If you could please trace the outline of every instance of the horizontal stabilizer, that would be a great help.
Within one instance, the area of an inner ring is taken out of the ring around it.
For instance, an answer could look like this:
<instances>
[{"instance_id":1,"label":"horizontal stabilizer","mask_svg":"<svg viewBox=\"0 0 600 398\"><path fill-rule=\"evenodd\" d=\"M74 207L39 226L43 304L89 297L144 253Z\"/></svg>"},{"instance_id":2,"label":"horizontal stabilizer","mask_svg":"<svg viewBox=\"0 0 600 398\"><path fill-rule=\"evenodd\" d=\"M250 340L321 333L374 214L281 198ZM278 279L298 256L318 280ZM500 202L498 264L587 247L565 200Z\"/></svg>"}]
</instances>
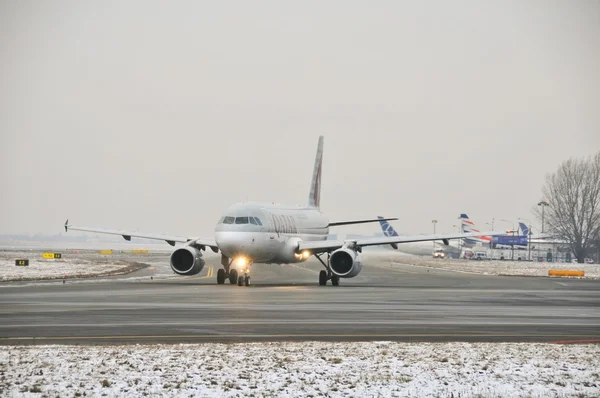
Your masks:
<instances>
[{"instance_id":1,"label":"horizontal stabilizer","mask_svg":"<svg viewBox=\"0 0 600 398\"><path fill-rule=\"evenodd\" d=\"M347 221L333 222L329 223L329 227L336 226L359 224L376 222L394 220L398 220L398 218L383 218L381 219L369 219L361 220Z\"/></svg>"}]
</instances>

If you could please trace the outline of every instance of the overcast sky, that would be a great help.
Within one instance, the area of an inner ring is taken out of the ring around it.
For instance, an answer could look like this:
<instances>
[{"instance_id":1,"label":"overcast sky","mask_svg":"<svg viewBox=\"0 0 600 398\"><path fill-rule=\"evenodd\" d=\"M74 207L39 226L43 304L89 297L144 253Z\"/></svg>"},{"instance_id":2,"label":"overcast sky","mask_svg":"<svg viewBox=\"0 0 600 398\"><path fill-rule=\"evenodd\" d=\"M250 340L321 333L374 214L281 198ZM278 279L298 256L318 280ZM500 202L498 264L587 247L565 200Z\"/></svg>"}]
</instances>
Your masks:
<instances>
[{"instance_id":1,"label":"overcast sky","mask_svg":"<svg viewBox=\"0 0 600 398\"><path fill-rule=\"evenodd\" d=\"M400 217L393 225L404 233L432 232L431 219L438 219L437 232L452 232L462 211L484 227L496 219L496 229L511 227L498 219L533 218L531 209L540 199L544 176L567 157L591 155L600 149L600 1L457 1L453 2L345 1L269 1L210 2L188 1L0 1L0 233L61 233L65 218L82 225L211 237L215 222L232 202L248 200L306 204L318 136L325 135L321 210L333 220L363 218L381 215ZM377 224L340 228L342 233L375 233Z\"/></svg>"}]
</instances>

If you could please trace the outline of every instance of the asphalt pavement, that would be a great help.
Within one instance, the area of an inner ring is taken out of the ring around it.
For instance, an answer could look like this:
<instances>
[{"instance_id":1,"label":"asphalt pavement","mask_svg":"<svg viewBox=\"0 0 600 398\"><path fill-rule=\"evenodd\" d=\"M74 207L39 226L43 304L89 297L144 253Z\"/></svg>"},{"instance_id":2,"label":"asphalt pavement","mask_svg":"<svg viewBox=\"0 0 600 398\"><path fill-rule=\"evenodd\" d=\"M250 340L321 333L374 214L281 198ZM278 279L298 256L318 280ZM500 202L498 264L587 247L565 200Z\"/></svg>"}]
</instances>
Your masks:
<instances>
[{"instance_id":1,"label":"asphalt pavement","mask_svg":"<svg viewBox=\"0 0 600 398\"><path fill-rule=\"evenodd\" d=\"M362 273L354 279L342 279L340 286L318 286L319 262L310 261L300 266L254 265L251 272L252 284L248 287L216 284L216 272L219 267L218 257L212 257L199 276L185 277L153 278L150 269L141 270L138 274L100 280L56 281L41 283L0 283L0 344L104 344L266 341L296 340L357 341L380 340L415 341L600 341L600 281L538 277L487 276L404 265L393 265L377 256L366 256Z\"/></svg>"}]
</instances>

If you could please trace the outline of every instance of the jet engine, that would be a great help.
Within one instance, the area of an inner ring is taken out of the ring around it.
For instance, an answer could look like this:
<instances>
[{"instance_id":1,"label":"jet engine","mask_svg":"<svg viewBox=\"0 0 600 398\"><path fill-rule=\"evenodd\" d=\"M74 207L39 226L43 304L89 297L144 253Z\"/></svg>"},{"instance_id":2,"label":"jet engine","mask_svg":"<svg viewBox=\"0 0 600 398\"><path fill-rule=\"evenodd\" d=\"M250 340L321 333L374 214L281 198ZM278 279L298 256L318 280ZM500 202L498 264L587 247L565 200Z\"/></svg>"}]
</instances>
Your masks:
<instances>
[{"instance_id":1,"label":"jet engine","mask_svg":"<svg viewBox=\"0 0 600 398\"><path fill-rule=\"evenodd\" d=\"M201 272L205 264L202 254L198 249L190 246L186 246L176 250L171 254L170 261L171 268L176 274L183 275L195 275Z\"/></svg>"},{"instance_id":2,"label":"jet engine","mask_svg":"<svg viewBox=\"0 0 600 398\"><path fill-rule=\"evenodd\" d=\"M330 267L332 272L339 277L350 278L357 276L360 272L362 268L362 264L360 260L359 255L356 251L343 247L333 252L330 257Z\"/></svg>"}]
</instances>

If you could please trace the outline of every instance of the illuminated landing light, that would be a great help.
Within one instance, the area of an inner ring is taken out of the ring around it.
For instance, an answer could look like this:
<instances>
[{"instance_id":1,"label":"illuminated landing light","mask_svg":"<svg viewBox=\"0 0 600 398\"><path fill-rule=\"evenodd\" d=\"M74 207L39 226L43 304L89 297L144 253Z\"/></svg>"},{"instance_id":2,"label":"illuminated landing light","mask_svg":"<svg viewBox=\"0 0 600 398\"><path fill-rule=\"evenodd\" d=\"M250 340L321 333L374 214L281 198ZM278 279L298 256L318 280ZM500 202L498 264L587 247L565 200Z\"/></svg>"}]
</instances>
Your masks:
<instances>
[{"instance_id":1,"label":"illuminated landing light","mask_svg":"<svg viewBox=\"0 0 600 398\"><path fill-rule=\"evenodd\" d=\"M295 256L297 260L305 260L309 258L312 255L310 251L306 250L305 250L300 253L294 253L294 257Z\"/></svg>"},{"instance_id":2,"label":"illuminated landing light","mask_svg":"<svg viewBox=\"0 0 600 398\"><path fill-rule=\"evenodd\" d=\"M241 268L245 268L248 264L249 263L247 258L243 257L237 257L234 261L237 266Z\"/></svg>"}]
</instances>

